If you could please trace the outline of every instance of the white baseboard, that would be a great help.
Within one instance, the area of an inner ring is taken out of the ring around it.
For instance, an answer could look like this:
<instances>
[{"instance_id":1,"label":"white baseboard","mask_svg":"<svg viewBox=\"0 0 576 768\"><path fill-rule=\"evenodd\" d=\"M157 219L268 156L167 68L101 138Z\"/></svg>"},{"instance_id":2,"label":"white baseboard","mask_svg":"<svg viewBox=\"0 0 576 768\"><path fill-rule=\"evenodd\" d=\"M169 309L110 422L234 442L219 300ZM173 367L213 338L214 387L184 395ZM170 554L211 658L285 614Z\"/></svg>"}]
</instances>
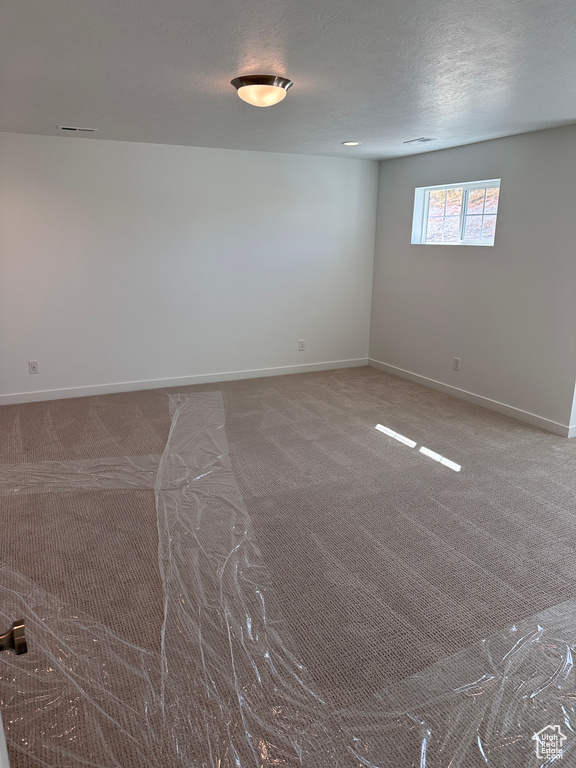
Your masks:
<instances>
[{"instance_id":1,"label":"white baseboard","mask_svg":"<svg viewBox=\"0 0 576 768\"><path fill-rule=\"evenodd\" d=\"M0 405L89 396L141 390L192 385L244 379L284 375L365 366L369 364L367 358L324 362L268 368L195 375L182 377L124 382L28 392L0 395Z\"/></svg>"},{"instance_id":2,"label":"white baseboard","mask_svg":"<svg viewBox=\"0 0 576 768\"><path fill-rule=\"evenodd\" d=\"M517 408L429 378L377 360L369 358L368 365L378 369L415 382L485 408L564 437L576 437L576 426L570 427Z\"/></svg>"}]
</instances>

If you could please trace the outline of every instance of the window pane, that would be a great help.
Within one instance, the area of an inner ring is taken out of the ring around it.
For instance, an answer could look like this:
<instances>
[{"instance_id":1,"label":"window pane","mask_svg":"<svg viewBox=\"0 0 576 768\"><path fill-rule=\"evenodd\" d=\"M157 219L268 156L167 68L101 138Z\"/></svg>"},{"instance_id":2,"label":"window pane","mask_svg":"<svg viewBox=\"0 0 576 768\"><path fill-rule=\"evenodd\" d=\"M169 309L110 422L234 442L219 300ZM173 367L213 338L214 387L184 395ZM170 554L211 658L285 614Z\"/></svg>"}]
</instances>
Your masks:
<instances>
[{"instance_id":1,"label":"window pane","mask_svg":"<svg viewBox=\"0 0 576 768\"><path fill-rule=\"evenodd\" d=\"M440 187L420 187L415 189L415 197L411 243L416 244L421 243L455 245L461 244L487 246L493 245L499 201L500 179L488 180L467 181Z\"/></svg>"},{"instance_id":2,"label":"window pane","mask_svg":"<svg viewBox=\"0 0 576 768\"><path fill-rule=\"evenodd\" d=\"M447 216L444 221L444 242L452 243L457 242L460 238L460 216Z\"/></svg>"},{"instance_id":3,"label":"window pane","mask_svg":"<svg viewBox=\"0 0 576 768\"><path fill-rule=\"evenodd\" d=\"M446 194L446 190L434 190L430 192L429 201L429 208L428 212L429 216L442 216L444 213Z\"/></svg>"},{"instance_id":4,"label":"window pane","mask_svg":"<svg viewBox=\"0 0 576 768\"><path fill-rule=\"evenodd\" d=\"M447 190L446 207L446 215L460 215L461 206L462 198L462 188L456 188Z\"/></svg>"},{"instance_id":5,"label":"window pane","mask_svg":"<svg viewBox=\"0 0 576 768\"><path fill-rule=\"evenodd\" d=\"M482 225L482 216L466 216L464 241L476 241L481 239Z\"/></svg>"},{"instance_id":6,"label":"window pane","mask_svg":"<svg viewBox=\"0 0 576 768\"><path fill-rule=\"evenodd\" d=\"M497 213L498 204L499 196L499 188L489 188L486 190L486 194L485 213Z\"/></svg>"},{"instance_id":7,"label":"window pane","mask_svg":"<svg viewBox=\"0 0 576 768\"><path fill-rule=\"evenodd\" d=\"M468 207L467 209L468 213L482 213L483 209L484 201L484 197L485 189L477 189L469 191L468 200Z\"/></svg>"},{"instance_id":8,"label":"window pane","mask_svg":"<svg viewBox=\"0 0 576 768\"><path fill-rule=\"evenodd\" d=\"M442 235L443 223L444 219L441 217L437 217L435 218L429 218L427 223L426 242L429 243L442 243Z\"/></svg>"},{"instance_id":9,"label":"window pane","mask_svg":"<svg viewBox=\"0 0 576 768\"><path fill-rule=\"evenodd\" d=\"M484 220L482 234L482 240L488 242L493 242L495 233L496 221L496 216L494 215L484 216Z\"/></svg>"}]
</instances>

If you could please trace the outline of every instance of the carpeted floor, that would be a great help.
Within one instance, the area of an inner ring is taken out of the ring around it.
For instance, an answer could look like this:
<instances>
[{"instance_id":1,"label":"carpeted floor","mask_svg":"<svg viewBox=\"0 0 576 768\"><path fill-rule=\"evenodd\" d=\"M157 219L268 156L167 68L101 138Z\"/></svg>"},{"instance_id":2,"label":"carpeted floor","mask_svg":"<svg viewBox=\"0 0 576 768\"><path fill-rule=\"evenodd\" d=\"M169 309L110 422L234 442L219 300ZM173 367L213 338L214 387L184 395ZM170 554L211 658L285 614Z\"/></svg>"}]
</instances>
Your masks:
<instances>
[{"instance_id":1,"label":"carpeted floor","mask_svg":"<svg viewBox=\"0 0 576 768\"><path fill-rule=\"evenodd\" d=\"M576 585L576 443L373 369L360 368L336 371L9 406L0 408L0 562L130 642L152 652L159 652L163 613L153 472L132 488L126 481L95 487L68 488L64 462L133 461L153 467L166 445L170 430L168 393L222 392L231 464L295 652L332 710L353 709L371 696L521 620L574 598ZM462 466L458 473L418 452L422 445ZM418 443L412 448L374 429L382 424ZM32 755L13 754L15 768L36 766Z\"/></svg>"}]
</instances>

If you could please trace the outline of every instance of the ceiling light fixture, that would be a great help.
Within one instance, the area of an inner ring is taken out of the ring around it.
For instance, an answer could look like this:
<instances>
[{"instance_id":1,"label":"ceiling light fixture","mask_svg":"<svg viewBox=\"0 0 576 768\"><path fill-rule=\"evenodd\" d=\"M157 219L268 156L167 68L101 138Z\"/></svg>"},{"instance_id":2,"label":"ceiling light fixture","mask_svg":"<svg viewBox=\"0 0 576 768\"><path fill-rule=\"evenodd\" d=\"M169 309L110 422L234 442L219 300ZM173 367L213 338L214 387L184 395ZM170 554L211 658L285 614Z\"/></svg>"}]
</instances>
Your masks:
<instances>
[{"instance_id":1,"label":"ceiling light fixture","mask_svg":"<svg viewBox=\"0 0 576 768\"><path fill-rule=\"evenodd\" d=\"M257 107L267 107L278 103L284 99L289 88L293 85L292 81L286 78L274 75L245 75L236 78L231 81L231 85L237 89L239 97L246 102Z\"/></svg>"},{"instance_id":2,"label":"ceiling light fixture","mask_svg":"<svg viewBox=\"0 0 576 768\"><path fill-rule=\"evenodd\" d=\"M355 141L346 141L342 142L342 145L347 146L358 146L362 143L361 142Z\"/></svg>"}]
</instances>

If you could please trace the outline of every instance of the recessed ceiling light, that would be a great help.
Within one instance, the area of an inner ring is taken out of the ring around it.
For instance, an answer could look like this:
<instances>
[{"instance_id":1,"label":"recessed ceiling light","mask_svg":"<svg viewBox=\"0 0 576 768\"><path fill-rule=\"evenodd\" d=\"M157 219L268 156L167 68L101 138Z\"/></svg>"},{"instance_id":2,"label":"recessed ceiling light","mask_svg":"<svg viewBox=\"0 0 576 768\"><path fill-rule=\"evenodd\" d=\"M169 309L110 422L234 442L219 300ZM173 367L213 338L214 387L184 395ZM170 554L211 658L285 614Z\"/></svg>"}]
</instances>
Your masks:
<instances>
[{"instance_id":1,"label":"recessed ceiling light","mask_svg":"<svg viewBox=\"0 0 576 768\"><path fill-rule=\"evenodd\" d=\"M347 146L358 146L362 143L361 142L355 141L346 141L342 142L342 145Z\"/></svg>"},{"instance_id":2,"label":"recessed ceiling light","mask_svg":"<svg viewBox=\"0 0 576 768\"><path fill-rule=\"evenodd\" d=\"M405 141L404 140L403 144L409 144L424 143L431 142L436 140L435 138L423 137L419 137L411 140Z\"/></svg>"},{"instance_id":3,"label":"recessed ceiling light","mask_svg":"<svg viewBox=\"0 0 576 768\"><path fill-rule=\"evenodd\" d=\"M288 89L293 85L292 81L286 78L274 75L246 75L235 78L231 81L231 85L237 89L239 97L246 102L254 106L261 107L267 107L278 103L283 100L286 96Z\"/></svg>"}]
</instances>

